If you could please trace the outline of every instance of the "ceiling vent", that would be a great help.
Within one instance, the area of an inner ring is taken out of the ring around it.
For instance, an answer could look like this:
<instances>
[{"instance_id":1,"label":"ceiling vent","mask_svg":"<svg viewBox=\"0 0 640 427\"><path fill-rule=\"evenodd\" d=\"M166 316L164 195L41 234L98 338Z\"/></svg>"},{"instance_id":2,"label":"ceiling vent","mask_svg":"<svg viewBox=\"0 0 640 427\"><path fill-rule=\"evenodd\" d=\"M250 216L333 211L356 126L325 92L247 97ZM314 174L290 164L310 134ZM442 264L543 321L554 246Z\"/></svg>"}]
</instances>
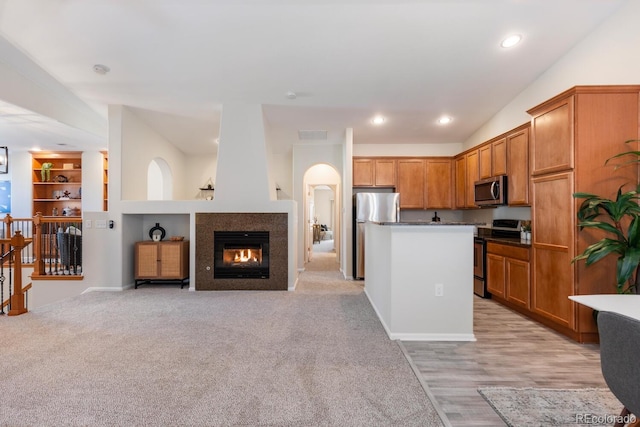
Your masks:
<instances>
[{"instance_id":1,"label":"ceiling vent","mask_svg":"<svg viewBox=\"0 0 640 427\"><path fill-rule=\"evenodd\" d=\"M299 130L298 132L299 140L327 140L327 131L325 130Z\"/></svg>"}]
</instances>

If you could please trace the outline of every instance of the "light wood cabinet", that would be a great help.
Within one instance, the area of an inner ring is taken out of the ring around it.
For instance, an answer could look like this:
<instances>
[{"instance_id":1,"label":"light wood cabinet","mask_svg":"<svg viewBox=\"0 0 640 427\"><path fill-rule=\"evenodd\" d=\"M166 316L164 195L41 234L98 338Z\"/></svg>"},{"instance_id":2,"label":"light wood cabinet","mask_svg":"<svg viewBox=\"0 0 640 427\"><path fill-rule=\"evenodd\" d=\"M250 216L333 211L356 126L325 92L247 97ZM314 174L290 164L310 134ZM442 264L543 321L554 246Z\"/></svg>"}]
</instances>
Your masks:
<instances>
[{"instance_id":1,"label":"light wood cabinet","mask_svg":"<svg viewBox=\"0 0 640 427\"><path fill-rule=\"evenodd\" d=\"M396 169L397 163L396 159L390 158L353 158L353 187L396 187Z\"/></svg>"},{"instance_id":2,"label":"light wood cabinet","mask_svg":"<svg viewBox=\"0 0 640 427\"><path fill-rule=\"evenodd\" d=\"M485 143L478 148L479 162L479 179L485 179L495 176L507 174L507 161L506 138L502 137L494 141Z\"/></svg>"},{"instance_id":3,"label":"light wood cabinet","mask_svg":"<svg viewBox=\"0 0 640 427\"><path fill-rule=\"evenodd\" d=\"M476 207L475 202L475 182L479 180L479 153L477 149L466 154L466 196L465 207L470 208Z\"/></svg>"},{"instance_id":4,"label":"light wood cabinet","mask_svg":"<svg viewBox=\"0 0 640 427\"><path fill-rule=\"evenodd\" d=\"M467 190L466 169L466 155L460 155L455 157L454 162L455 186L455 191L454 204L456 208L466 208L466 194Z\"/></svg>"},{"instance_id":5,"label":"light wood cabinet","mask_svg":"<svg viewBox=\"0 0 640 427\"><path fill-rule=\"evenodd\" d=\"M509 134L505 139L505 143L507 151L508 183L508 206L529 206L529 189L530 185L529 162L529 126Z\"/></svg>"},{"instance_id":6,"label":"light wood cabinet","mask_svg":"<svg viewBox=\"0 0 640 427\"><path fill-rule=\"evenodd\" d=\"M390 187L396 187L396 159L387 159L383 158L381 159L375 159L374 168L375 186Z\"/></svg>"},{"instance_id":7,"label":"light wood cabinet","mask_svg":"<svg viewBox=\"0 0 640 427\"><path fill-rule=\"evenodd\" d=\"M375 167L373 159L367 159L353 158L353 181L352 185L355 187L360 186L374 186L375 180L374 175Z\"/></svg>"},{"instance_id":8,"label":"light wood cabinet","mask_svg":"<svg viewBox=\"0 0 640 427\"><path fill-rule=\"evenodd\" d=\"M426 182L425 209L451 209L453 206L453 184L452 161L450 158L443 158L439 159L425 159L426 175Z\"/></svg>"},{"instance_id":9,"label":"light wood cabinet","mask_svg":"<svg viewBox=\"0 0 640 427\"><path fill-rule=\"evenodd\" d=\"M486 276L487 284L486 282L487 290L494 296L504 297L506 293L505 261L505 256L487 252L486 257L487 264L486 269L487 274Z\"/></svg>"},{"instance_id":10,"label":"light wood cabinet","mask_svg":"<svg viewBox=\"0 0 640 427\"><path fill-rule=\"evenodd\" d=\"M597 328L588 309L568 300L568 295L615 293L615 256L603 260L588 268L583 261L571 264L574 257L602 236L591 230L579 231L575 212L581 201L571 197L576 192L588 192L613 198L620 185L635 185L638 178L637 164L615 170L612 165L604 166L605 160L616 154L638 148L624 142L639 137L639 98L640 86L577 86L528 111L532 118L530 141L531 148L532 262L532 312L550 326L580 342L597 341Z\"/></svg>"},{"instance_id":11,"label":"light wood cabinet","mask_svg":"<svg viewBox=\"0 0 640 427\"><path fill-rule=\"evenodd\" d=\"M492 148L491 144L484 144L478 149L479 163L479 178L482 179L489 178L494 175L492 175Z\"/></svg>"},{"instance_id":12,"label":"light wood cabinet","mask_svg":"<svg viewBox=\"0 0 640 427\"><path fill-rule=\"evenodd\" d=\"M507 149L506 138L501 138L491 143L491 151L492 155L491 160L491 164L492 176L507 175Z\"/></svg>"},{"instance_id":13,"label":"light wood cabinet","mask_svg":"<svg viewBox=\"0 0 640 427\"><path fill-rule=\"evenodd\" d=\"M423 209L425 206L425 161L422 159L399 159L397 162L398 171L397 178L397 192L400 193L400 209Z\"/></svg>"},{"instance_id":14,"label":"light wood cabinet","mask_svg":"<svg viewBox=\"0 0 640 427\"><path fill-rule=\"evenodd\" d=\"M135 287L143 283L168 281L173 282L180 282L182 288L189 276L189 241L143 241L135 243Z\"/></svg>"},{"instance_id":15,"label":"light wood cabinet","mask_svg":"<svg viewBox=\"0 0 640 427\"><path fill-rule=\"evenodd\" d=\"M80 152L32 152L33 215L39 212L45 216L63 215L63 211L69 212L71 216L81 216L82 210L81 196L82 178L82 160ZM43 173L43 167L46 163L50 164L48 171Z\"/></svg>"},{"instance_id":16,"label":"light wood cabinet","mask_svg":"<svg viewBox=\"0 0 640 427\"><path fill-rule=\"evenodd\" d=\"M528 309L530 304L530 248L493 242L487 242L487 289L492 295L506 300L514 304L523 308Z\"/></svg>"}]
</instances>

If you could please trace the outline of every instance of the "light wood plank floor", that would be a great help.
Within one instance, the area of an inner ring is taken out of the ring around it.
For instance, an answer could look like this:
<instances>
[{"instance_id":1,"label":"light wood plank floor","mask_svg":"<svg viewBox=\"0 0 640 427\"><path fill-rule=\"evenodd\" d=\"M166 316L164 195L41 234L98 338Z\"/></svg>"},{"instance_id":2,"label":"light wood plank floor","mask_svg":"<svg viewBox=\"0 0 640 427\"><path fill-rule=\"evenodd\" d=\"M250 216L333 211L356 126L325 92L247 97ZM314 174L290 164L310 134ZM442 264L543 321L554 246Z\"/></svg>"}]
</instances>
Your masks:
<instances>
[{"instance_id":1,"label":"light wood plank floor","mask_svg":"<svg viewBox=\"0 0 640 427\"><path fill-rule=\"evenodd\" d=\"M558 388L606 387L600 368L599 346L592 344L579 344L491 300L474 297L474 331L477 342L402 342L406 350L453 426L500 426L505 424L477 392L477 388L491 386Z\"/></svg>"}]
</instances>

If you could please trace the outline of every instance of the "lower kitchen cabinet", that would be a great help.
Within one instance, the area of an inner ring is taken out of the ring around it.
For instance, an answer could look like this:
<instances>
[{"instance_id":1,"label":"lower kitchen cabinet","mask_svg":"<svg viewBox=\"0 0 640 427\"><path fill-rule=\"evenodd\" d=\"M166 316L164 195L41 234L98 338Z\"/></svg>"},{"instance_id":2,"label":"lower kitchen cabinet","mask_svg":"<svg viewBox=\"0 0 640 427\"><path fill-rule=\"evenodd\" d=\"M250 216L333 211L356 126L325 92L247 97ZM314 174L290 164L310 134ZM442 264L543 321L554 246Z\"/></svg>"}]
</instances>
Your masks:
<instances>
[{"instance_id":1,"label":"lower kitchen cabinet","mask_svg":"<svg viewBox=\"0 0 640 427\"><path fill-rule=\"evenodd\" d=\"M512 304L522 308L529 309L530 305L530 248L493 242L487 242L487 290L495 297L501 298Z\"/></svg>"},{"instance_id":2,"label":"lower kitchen cabinet","mask_svg":"<svg viewBox=\"0 0 640 427\"><path fill-rule=\"evenodd\" d=\"M135 288L144 283L159 282L179 282L182 288L189 277L189 241L144 241L135 243Z\"/></svg>"}]
</instances>

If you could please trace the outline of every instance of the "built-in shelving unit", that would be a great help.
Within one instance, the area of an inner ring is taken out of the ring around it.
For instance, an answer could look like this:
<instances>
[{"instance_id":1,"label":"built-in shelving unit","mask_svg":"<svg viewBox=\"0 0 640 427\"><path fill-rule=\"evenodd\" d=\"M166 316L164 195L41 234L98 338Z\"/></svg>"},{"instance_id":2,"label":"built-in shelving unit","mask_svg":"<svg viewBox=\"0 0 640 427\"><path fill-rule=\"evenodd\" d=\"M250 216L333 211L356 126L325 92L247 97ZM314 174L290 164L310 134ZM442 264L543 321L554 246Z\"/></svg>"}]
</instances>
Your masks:
<instances>
[{"instance_id":1,"label":"built-in shelving unit","mask_svg":"<svg viewBox=\"0 0 640 427\"><path fill-rule=\"evenodd\" d=\"M103 156L103 210L108 212L108 181L109 183L108 176L108 152L104 151L106 152L102 152Z\"/></svg>"},{"instance_id":2,"label":"built-in shelving unit","mask_svg":"<svg viewBox=\"0 0 640 427\"><path fill-rule=\"evenodd\" d=\"M45 216L61 215L65 212L72 216L80 216L82 207L82 163L81 152L32 152L33 214L40 212ZM50 164L49 168L42 168L46 164Z\"/></svg>"}]
</instances>

